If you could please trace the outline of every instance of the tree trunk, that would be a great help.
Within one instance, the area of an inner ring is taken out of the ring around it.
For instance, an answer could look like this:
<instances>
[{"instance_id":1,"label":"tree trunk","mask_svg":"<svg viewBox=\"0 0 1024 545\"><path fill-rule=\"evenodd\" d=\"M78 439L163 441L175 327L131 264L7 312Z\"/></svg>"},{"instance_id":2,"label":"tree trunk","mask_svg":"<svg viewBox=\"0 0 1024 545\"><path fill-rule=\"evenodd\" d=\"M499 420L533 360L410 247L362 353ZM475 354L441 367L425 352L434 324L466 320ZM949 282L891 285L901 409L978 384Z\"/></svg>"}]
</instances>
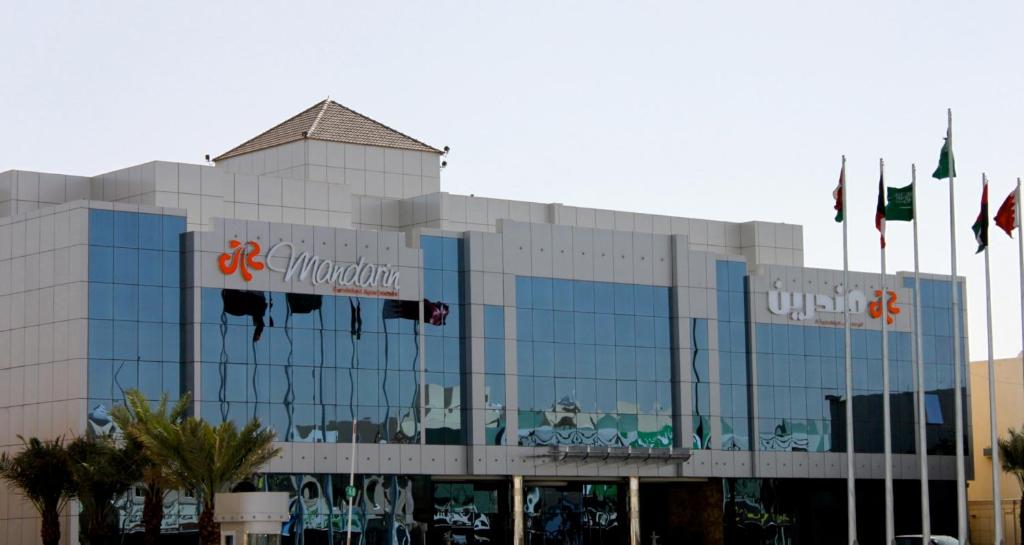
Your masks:
<instances>
[{"instance_id":1,"label":"tree trunk","mask_svg":"<svg viewBox=\"0 0 1024 545\"><path fill-rule=\"evenodd\" d=\"M1024 545L1024 492L1022 495L1019 512L1019 518L1018 525L1019 523L1018 531L1020 538L1020 545Z\"/></svg>"},{"instance_id":2,"label":"tree trunk","mask_svg":"<svg viewBox=\"0 0 1024 545\"><path fill-rule=\"evenodd\" d=\"M146 487L145 492L142 519L144 530L144 545L159 545L160 534L162 525L164 492L162 488L154 485Z\"/></svg>"},{"instance_id":3,"label":"tree trunk","mask_svg":"<svg viewBox=\"0 0 1024 545\"><path fill-rule=\"evenodd\" d=\"M86 501L81 501L81 510L79 516L79 541L81 545L107 545L116 544L119 531L119 516L111 500L104 498L90 498Z\"/></svg>"},{"instance_id":4,"label":"tree trunk","mask_svg":"<svg viewBox=\"0 0 1024 545\"><path fill-rule=\"evenodd\" d=\"M42 545L59 545L61 533L59 514L57 506L48 504L44 506L42 513L42 520L40 534Z\"/></svg>"},{"instance_id":5,"label":"tree trunk","mask_svg":"<svg viewBox=\"0 0 1024 545\"><path fill-rule=\"evenodd\" d=\"M214 521L214 505L212 501L208 504L204 503L202 512L198 522L198 528L201 545L219 545L220 541L220 533L219 524Z\"/></svg>"}]
</instances>

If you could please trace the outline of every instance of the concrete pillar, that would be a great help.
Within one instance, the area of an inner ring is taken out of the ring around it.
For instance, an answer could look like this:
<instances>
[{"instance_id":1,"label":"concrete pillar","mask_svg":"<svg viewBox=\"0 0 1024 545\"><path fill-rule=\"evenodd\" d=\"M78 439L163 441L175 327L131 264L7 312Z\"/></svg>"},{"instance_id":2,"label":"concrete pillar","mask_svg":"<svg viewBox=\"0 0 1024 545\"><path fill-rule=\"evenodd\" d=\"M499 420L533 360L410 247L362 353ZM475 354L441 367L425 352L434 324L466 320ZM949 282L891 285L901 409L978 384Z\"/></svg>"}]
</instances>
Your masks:
<instances>
[{"instance_id":1,"label":"concrete pillar","mask_svg":"<svg viewBox=\"0 0 1024 545\"><path fill-rule=\"evenodd\" d=\"M639 486L639 480L638 476L629 476L629 496L628 500L629 522L629 531L630 545L640 545L641 541L640 526L640 509Z\"/></svg>"},{"instance_id":2,"label":"concrete pillar","mask_svg":"<svg viewBox=\"0 0 1024 545\"><path fill-rule=\"evenodd\" d=\"M523 476L513 476L512 480L513 484L512 504L513 518L513 545L523 545L525 541L524 538L524 515Z\"/></svg>"}]
</instances>

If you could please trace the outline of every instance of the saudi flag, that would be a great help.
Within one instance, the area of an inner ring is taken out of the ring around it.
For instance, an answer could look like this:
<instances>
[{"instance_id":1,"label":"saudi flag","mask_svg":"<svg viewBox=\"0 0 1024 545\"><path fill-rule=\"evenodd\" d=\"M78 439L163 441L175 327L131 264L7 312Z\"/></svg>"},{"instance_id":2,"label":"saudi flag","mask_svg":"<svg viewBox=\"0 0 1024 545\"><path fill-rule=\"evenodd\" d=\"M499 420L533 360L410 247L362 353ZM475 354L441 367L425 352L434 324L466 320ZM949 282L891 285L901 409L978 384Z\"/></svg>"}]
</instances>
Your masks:
<instances>
[{"instance_id":1,"label":"saudi flag","mask_svg":"<svg viewBox=\"0 0 1024 545\"><path fill-rule=\"evenodd\" d=\"M952 177L956 178L955 162L950 144L949 134L947 133L943 146L940 153L939 163L932 175L933 178L939 179L943 179Z\"/></svg>"},{"instance_id":2,"label":"saudi flag","mask_svg":"<svg viewBox=\"0 0 1024 545\"><path fill-rule=\"evenodd\" d=\"M888 187L887 192L888 202L885 208L885 219L888 221L911 221L914 219L913 214L913 184L900 188Z\"/></svg>"},{"instance_id":3,"label":"saudi flag","mask_svg":"<svg viewBox=\"0 0 1024 545\"><path fill-rule=\"evenodd\" d=\"M834 210L836 210L835 221L839 223L843 223L845 209L844 204L845 167L845 165L841 170L838 184L833 192L834 204Z\"/></svg>"},{"instance_id":4,"label":"saudi flag","mask_svg":"<svg viewBox=\"0 0 1024 545\"><path fill-rule=\"evenodd\" d=\"M981 208L976 220L972 227L978 246L976 253L980 253L986 249L988 244L988 184L984 182L981 203Z\"/></svg>"}]
</instances>

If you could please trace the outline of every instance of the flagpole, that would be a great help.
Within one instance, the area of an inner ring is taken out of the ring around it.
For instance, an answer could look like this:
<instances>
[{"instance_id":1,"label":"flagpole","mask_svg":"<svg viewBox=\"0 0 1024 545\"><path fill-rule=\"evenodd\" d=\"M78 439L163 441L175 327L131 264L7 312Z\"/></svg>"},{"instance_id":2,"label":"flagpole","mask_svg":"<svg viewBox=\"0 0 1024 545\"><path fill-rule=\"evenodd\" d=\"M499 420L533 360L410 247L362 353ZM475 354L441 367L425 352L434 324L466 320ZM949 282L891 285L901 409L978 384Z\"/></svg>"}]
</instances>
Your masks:
<instances>
[{"instance_id":1,"label":"flagpole","mask_svg":"<svg viewBox=\"0 0 1024 545\"><path fill-rule=\"evenodd\" d=\"M886 287L886 253L884 241L884 216L882 220L881 269L880 279L881 295L881 317L883 390L882 394L883 410L883 445L885 472L885 517L886 545L893 545L895 535L894 528L892 463L891 442L890 403L889 351L887 333L888 310L887 305L888 291ZM884 160L880 159L880 191L884 191ZM883 192L880 198L885 197Z\"/></svg>"},{"instance_id":2,"label":"flagpole","mask_svg":"<svg viewBox=\"0 0 1024 545\"><path fill-rule=\"evenodd\" d=\"M849 294L848 265L847 214L846 205L849 200L846 184L846 159L844 154L842 161L841 180L843 224L843 282L844 298L843 308L844 320L846 392L845 417L846 427L847 481L848 545L857 545L855 470L855 457L853 423L853 403L851 339L848 292Z\"/></svg>"},{"instance_id":3,"label":"flagpole","mask_svg":"<svg viewBox=\"0 0 1024 545\"><path fill-rule=\"evenodd\" d=\"M957 269L954 184L956 178L953 152L952 109L947 109L947 161L949 169L949 190L951 265L952 328L954 365L955 446L955 456L957 488L957 506L958 538L960 543L969 543L969 533L967 521L964 445L961 357L960 311L959 288Z\"/></svg>"},{"instance_id":4,"label":"flagpole","mask_svg":"<svg viewBox=\"0 0 1024 545\"><path fill-rule=\"evenodd\" d=\"M925 394L925 377L923 351L921 305L921 293L919 269L918 222L916 187L916 165L912 165L912 203L913 225L914 265L914 281L915 285L914 310L915 321L914 328L916 369L918 378L918 393L917 397L918 415L918 453L920 468L921 508L921 527L922 543L930 543L930 503L927 449L927 436Z\"/></svg>"},{"instance_id":5,"label":"flagpole","mask_svg":"<svg viewBox=\"0 0 1024 545\"><path fill-rule=\"evenodd\" d=\"M998 434L996 414L995 389L995 372L993 360L993 345L991 299L989 254L988 241L984 240L986 303L988 366L988 379L990 422L990 432L993 490L994 545L1003 545L1003 524L1001 490L1001 468L999 459ZM987 205L987 177L983 172L983 204L982 208L983 220L982 228L987 239L987 224L988 220Z\"/></svg>"},{"instance_id":6,"label":"flagpole","mask_svg":"<svg viewBox=\"0 0 1024 545\"><path fill-rule=\"evenodd\" d=\"M1017 186L1015 198L1015 220L1018 233L1019 261L1019 269L1021 305L1022 352L1022 358L1024 358L1024 231L1022 231L1021 212L1021 178L1017 177ZM1022 370L1024 370L1024 361L1022 361Z\"/></svg>"},{"instance_id":7,"label":"flagpole","mask_svg":"<svg viewBox=\"0 0 1024 545\"><path fill-rule=\"evenodd\" d=\"M350 409L352 417L350 467L348 486L346 488L346 498L348 502L346 541L346 545L351 545L354 504L357 494L349 494L355 489L354 474L355 474L357 451L357 422L356 407L354 403L355 388L356 386L354 381L352 381L350 393ZM355 346L356 333L352 332L349 337L352 343L352 358L351 367L358 367L358 352ZM351 327L355 328L357 324L353 323ZM356 322L355 317L352 322Z\"/></svg>"}]
</instances>

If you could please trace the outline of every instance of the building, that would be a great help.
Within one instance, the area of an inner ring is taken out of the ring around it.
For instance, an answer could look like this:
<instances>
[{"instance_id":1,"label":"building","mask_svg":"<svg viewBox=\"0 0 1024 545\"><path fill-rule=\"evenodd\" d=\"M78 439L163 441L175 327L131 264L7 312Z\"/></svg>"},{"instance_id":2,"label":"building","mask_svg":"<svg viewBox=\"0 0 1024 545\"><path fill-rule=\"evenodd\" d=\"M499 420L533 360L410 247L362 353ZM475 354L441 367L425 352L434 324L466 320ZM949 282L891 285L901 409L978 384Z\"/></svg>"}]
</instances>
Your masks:
<instances>
[{"instance_id":1,"label":"building","mask_svg":"<svg viewBox=\"0 0 1024 545\"><path fill-rule=\"evenodd\" d=\"M991 434L988 385L988 360L970 362L971 383L976 385L971 402L972 426L977 438L973 446L974 480L967 489L971 532L971 542L977 545L993 544L993 504L992 461L990 439ZM1008 428L1020 429L1024 424L1019 418L1024 412L1024 370L1021 366L1021 354L1016 357L994 360L996 382L997 424L1001 437L1005 437ZM1011 473L1002 473L1000 482L1002 502L1005 543L1020 543L1020 521L1022 489L1016 478Z\"/></svg>"},{"instance_id":2,"label":"building","mask_svg":"<svg viewBox=\"0 0 1024 545\"><path fill-rule=\"evenodd\" d=\"M914 283L905 272L887 277L891 292L882 298L879 275L853 272L845 294L841 271L805 268L801 226L755 221L736 223L457 195L441 191L438 150L327 99L221 155L209 166L155 161L92 177L19 171L0 172L0 444L11 450L25 436L109 430L108 410L132 387L152 398L192 391L195 413L214 422L258 418L276 431L283 451L255 484L293 495L286 543L301 532L307 543L325 543L342 528L355 423L356 527L367 543L628 543L635 526L640 543L821 543L845 539L846 454L843 304L852 309L859 531L864 544L883 541L881 303L889 307L897 532L917 532L919 522L912 336ZM948 276L925 275L921 288L932 509L935 533L955 533L955 493L951 292ZM36 542L37 523L30 508L6 490L0 498L0 523L11 545ZM196 500L184 493L167 501L167 531L189 531L196 519ZM66 515L65 536L75 536L74 512ZM126 525L138 515L126 498Z\"/></svg>"}]
</instances>

